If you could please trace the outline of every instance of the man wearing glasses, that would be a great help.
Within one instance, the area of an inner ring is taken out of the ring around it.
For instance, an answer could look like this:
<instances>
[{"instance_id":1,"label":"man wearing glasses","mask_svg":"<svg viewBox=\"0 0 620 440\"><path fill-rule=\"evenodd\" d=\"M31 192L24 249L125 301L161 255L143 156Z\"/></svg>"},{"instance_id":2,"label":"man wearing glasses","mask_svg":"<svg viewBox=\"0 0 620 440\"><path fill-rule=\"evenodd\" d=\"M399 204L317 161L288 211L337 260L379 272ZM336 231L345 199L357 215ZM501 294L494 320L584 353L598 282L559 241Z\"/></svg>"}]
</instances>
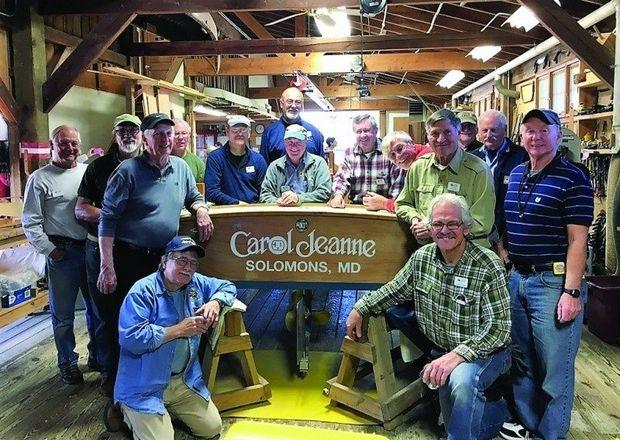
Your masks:
<instances>
[{"instance_id":1,"label":"man wearing glasses","mask_svg":"<svg viewBox=\"0 0 620 440\"><path fill-rule=\"evenodd\" d=\"M226 132L228 137L226 144L211 153L207 159L205 177L206 200L217 205L227 205L253 203L258 203L261 186L268 166L262 156L254 151L248 146L251 127L250 119L242 115L229 116Z\"/></svg>"},{"instance_id":2,"label":"man wearing glasses","mask_svg":"<svg viewBox=\"0 0 620 440\"><path fill-rule=\"evenodd\" d=\"M119 335L121 350L118 373L114 394L115 404L111 402L105 408L105 424L109 431L121 430L123 417L133 432L133 438L147 440L174 439L174 432L171 416L179 418L197 438L211 439L219 435L221 430L221 419L203 379L198 353L201 336L218 323L222 307L232 305L236 296L236 287L230 282L197 274L198 259L205 256L205 251L188 236L176 236L167 244L158 271L136 282L129 292L120 310Z\"/></svg>"},{"instance_id":3,"label":"man wearing glasses","mask_svg":"<svg viewBox=\"0 0 620 440\"><path fill-rule=\"evenodd\" d=\"M174 123L166 114L156 113L145 117L140 125L145 142L145 150L142 155L123 161L110 177L104 195L99 224L100 271L97 286L103 295L109 295L113 310L109 315L109 326L113 331L118 329L118 315L122 302L132 285L141 278L153 272L158 265L166 245L178 232L181 208L185 207L195 215L199 240L206 241L213 233L213 225L203 198L196 187L195 181L187 164L178 157L170 156L174 133ZM118 335L114 339L112 366L116 367L118 360Z\"/></svg>"},{"instance_id":4,"label":"man wearing glasses","mask_svg":"<svg viewBox=\"0 0 620 440\"><path fill-rule=\"evenodd\" d=\"M260 153L268 164L285 155L284 138L284 132L289 125L296 124L303 126L308 132L307 149L309 153L324 157L324 148L323 150L324 137L318 128L306 121L302 120L300 114L303 108L303 95L301 91L295 87L289 87L283 91L279 102L282 113L280 119L267 126L261 138Z\"/></svg>"},{"instance_id":5,"label":"man wearing glasses","mask_svg":"<svg viewBox=\"0 0 620 440\"><path fill-rule=\"evenodd\" d=\"M174 129L174 141L172 155L182 158L187 163L197 183L201 183L204 181L205 167L205 162L199 157L191 151L191 143L192 133L191 128L187 122L181 119L174 119L175 124Z\"/></svg>"},{"instance_id":6,"label":"man wearing glasses","mask_svg":"<svg viewBox=\"0 0 620 440\"><path fill-rule=\"evenodd\" d=\"M438 388L441 411L448 438L487 439L495 437L508 415L506 403L495 391L497 378L509 370L511 362L508 348L511 325L509 299L503 262L490 250L466 239L473 221L467 203L463 197L447 193L435 197L429 202L427 230L432 239L431 243L417 250L392 281L358 300L346 321L347 336L355 339L361 337L363 316L384 312L394 305L413 300L415 319L409 327L400 328L424 353L430 361L423 370L422 379L429 387Z\"/></svg>"},{"instance_id":7,"label":"man wearing glasses","mask_svg":"<svg viewBox=\"0 0 620 440\"><path fill-rule=\"evenodd\" d=\"M78 195L75 211L76 218L85 223L88 230L86 245L86 270L90 294L94 300L99 319L95 332L97 339L97 357L94 361L98 364L102 378L100 390L104 395L111 397L114 379L109 372L114 372L111 348L116 345L117 332L109 326L116 323L117 310L114 306L111 296L102 294L97 287L97 282L100 269L100 260L98 240L98 225L104 194L109 177L122 161L135 157L139 154L142 147L142 132L140 128L141 121L137 116L129 114L122 114L115 118L113 125L113 132L114 140L106 155L96 159L88 165L78 190Z\"/></svg>"}]
</instances>

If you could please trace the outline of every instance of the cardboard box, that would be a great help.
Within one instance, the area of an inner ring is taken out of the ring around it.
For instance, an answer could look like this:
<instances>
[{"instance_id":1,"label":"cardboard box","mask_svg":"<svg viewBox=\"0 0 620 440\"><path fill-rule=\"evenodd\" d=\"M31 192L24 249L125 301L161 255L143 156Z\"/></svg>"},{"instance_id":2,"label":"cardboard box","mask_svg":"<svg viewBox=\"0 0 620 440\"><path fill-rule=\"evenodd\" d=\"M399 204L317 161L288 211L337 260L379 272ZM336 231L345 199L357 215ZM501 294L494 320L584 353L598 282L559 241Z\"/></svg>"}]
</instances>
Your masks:
<instances>
[{"instance_id":1,"label":"cardboard box","mask_svg":"<svg viewBox=\"0 0 620 440\"><path fill-rule=\"evenodd\" d=\"M7 293L2 294L1 302L2 308L9 308L25 302L29 300L35 296L36 289L32 289L31 286L26 286L26 287Z\"/></svg>"}]
</instances>

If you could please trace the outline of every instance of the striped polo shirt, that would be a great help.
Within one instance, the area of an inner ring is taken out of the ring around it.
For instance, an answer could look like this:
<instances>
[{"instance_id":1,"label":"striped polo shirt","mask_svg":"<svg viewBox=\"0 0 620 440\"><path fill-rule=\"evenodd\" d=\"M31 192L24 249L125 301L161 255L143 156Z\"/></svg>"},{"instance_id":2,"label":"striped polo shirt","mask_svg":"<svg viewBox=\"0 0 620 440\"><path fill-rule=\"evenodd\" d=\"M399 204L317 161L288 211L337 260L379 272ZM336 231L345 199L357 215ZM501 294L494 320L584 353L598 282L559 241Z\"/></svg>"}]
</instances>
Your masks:
<instances>
[{"instance_id":1,"label":"striped polo shirt","mask_svg":"<svg viewBox=\"0 0 620 440\"><path fill-rule=\"evenodd\" d=\"M559 261L565 262L568 247L567 224L590 226L593 220L593 192L588 175L576 165L558 155L544 168L538 174L530 175L530 162L519 165L510 174L508 188L504 204L508 237L508 249L511 261L521 264L539 265Z\"/></svg>"}]
</instances>

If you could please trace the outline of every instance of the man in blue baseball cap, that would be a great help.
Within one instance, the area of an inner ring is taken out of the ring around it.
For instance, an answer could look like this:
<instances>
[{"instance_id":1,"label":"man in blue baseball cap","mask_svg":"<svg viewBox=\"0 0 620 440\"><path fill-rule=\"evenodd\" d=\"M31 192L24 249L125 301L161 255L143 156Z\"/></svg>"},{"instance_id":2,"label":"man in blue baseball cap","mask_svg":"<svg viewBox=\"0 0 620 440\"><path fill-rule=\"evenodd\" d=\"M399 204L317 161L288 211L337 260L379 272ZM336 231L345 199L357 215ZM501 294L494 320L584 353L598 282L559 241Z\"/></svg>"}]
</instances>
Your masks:
<instances>
[{"instance_id":1,"label":"man in blue baseball cap","mask_svg":"<svg viewBox=\"0 0 620 440\"><path fill-rule=\"evenodd\" d=\"M133 432L135 439L174 439L174 431L170 416L175 416L188 426L194 436L201 438L213 438L221 432L221 419L203 379L198 353L201 336L217 324L222 306L232 306L236 296L236 287L230 282L209 277L196 273L199 261L206 253L191 237L177 235L166 246L158 271L138 281L130 290L122 305L119 322L119 341L121 349L113 402L107 405L105 411L106 426L111 432L121 429L123 419Z\"/></svg>"}]
</instances>

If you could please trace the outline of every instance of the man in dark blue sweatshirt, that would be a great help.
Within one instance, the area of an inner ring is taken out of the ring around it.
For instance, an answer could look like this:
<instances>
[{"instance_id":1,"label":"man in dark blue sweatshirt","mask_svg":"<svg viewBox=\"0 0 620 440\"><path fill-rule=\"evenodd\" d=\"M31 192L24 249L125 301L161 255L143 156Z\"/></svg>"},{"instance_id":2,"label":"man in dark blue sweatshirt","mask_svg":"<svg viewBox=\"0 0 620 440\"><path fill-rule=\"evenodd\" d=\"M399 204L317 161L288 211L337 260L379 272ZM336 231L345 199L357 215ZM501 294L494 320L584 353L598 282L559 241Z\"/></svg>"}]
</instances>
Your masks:
<instances>
[{"instance_id":1,"label":"man in dark blue sweatshirt","mask_svg":"<svg viewBox=\"0 0 620 440\"><path fill-rule=\"evenodd\" d=\"M284 140L284 132L289 125L296 124L300 125L306 129L309 133L307 141L307 151L309 153L324 157L324 150L323 148L324 138L319 129L307 122L302 120L300 114L303 104L303 95L300 90L295 87L291 87L284 90L279 101L282 113L280 119L266 127L261 139L260 153L268 164L285 155Z\"/></svg>"},{"instance_id":2,"label":"man in dark blue sweatshirt","mask_svg":"<svg viewBox=\"0 0 620 440\"><path fill-rule=\"evenodd\" d=\"M251 127L251 121L243 115L234 115L229 118L226 132L229 140L225 145L211 153L207 159L204 183L205 181L206 200L217 205L226 205L250 203L258 203L261 186L268 166L262 156L251 149L248 145Z\"/></svg>"}]
</instances>

